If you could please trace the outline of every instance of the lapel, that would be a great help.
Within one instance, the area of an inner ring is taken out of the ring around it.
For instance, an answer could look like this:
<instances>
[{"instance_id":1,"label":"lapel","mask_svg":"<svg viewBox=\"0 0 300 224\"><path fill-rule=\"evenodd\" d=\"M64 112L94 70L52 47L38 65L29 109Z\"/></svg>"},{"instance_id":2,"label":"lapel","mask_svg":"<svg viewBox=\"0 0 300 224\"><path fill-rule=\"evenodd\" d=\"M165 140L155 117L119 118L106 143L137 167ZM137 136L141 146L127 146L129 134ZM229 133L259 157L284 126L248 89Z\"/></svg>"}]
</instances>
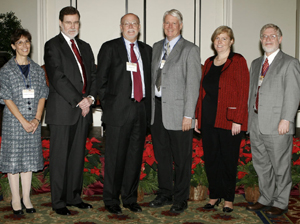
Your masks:
<instances>
[{"instance_id":1,"label":"lapel","mask_svg":"<svg viewBox=\"0 0 300 224\"><path fill-rule=\"evenodd\" d=\"M126 47L124 42L123 37L121 37L118 39L117 46L118 52L120 56L120 57L125 65L126 65L126 62L128 62L128 59Z\"/></svg>"},{"instance_id":2,"label":"lapel","mask_svg":"<svg viewBox=\"0 0 300 224\"><path fill-rule=\"evenodd\" d=\"M260 71L262 64L264 56L263 58L263 56L259 58L257 62L253 68L253 71L252 72L254 77L253 78L254 84L254 88L253 88L256 93L258 85L260 75Z\"/></svg>"},{"instance_id":3,"label":"lapel","mask_svg":"<svg viewBox=\"0 0 300 224\"><path fill-rule=\"evenodd\" d=\"M176 44L172 50L166 61L166 63L171 62L173 58L177 56L181 51L183 47L184 41L185 41L183 37L181 37L181 38Z\"/></svg>"},{"instance_id":4,"label":"lapel","mask_svg":"<svg viewBox=\"0 0 300 224\"><path fill-rule=\"evenodd\" d=\"M262 83L263 86L264 82L270 79L277 73L276 70L278 67L282 58L282 54L281 50L280 50L275 57L273 61L269 67L269 68ZM261 63L262 65L262 60Z\"/></svg>"},{"instance_id":5,"label":"lapel","mask_svg":"<svg viewBox=\"0 0 300 224\"><path fill-rule=\"evenodd\" d=\"M156 70L159 69L161 60L161 56L164 42L164 39L162 40L161 41L157 43L157 47L156 47L154 52L153 50L153 58L155 58L155 61L153 65L155 67L152 67ZM156 75L158 74L156 73L155 73Z\"/></svg>"}]
</instances>

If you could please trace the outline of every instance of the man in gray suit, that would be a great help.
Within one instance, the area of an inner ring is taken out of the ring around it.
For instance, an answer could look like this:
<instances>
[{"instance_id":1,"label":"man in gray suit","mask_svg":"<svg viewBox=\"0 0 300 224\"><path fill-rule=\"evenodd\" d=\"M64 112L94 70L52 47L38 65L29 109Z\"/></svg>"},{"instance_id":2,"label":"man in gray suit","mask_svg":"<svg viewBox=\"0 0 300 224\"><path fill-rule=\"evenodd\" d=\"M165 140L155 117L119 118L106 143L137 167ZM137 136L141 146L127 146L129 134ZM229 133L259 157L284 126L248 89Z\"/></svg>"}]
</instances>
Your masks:
<instances>
[{"instance_id":1,"label":"man in gray suit","mask_svg":"<svg viewBox=\"0 0 300 224\"><path fill-rule=\"evenodd\" d=\"M295 115L299 104L300 94L300 65L298 60L282 52L279 48L282 38L282 33L279 27L273 24L268 24L262 27L260 34L261 45L265 52L264 56L260 57L252 62L250 73L249 111L248 130L250 133L251 147L254 167L258 175L259 182L260 196L257 203L247 206L247 210L256 211L265 209L268 216L275 217L287 212L290 191L292 186L291 173L291 157L292 153Z\"/></svg>"},{"instance_id":2,"label":"man in gray suit","mask_svg":"<svg viewBox=\"0 0 300 224\"><path fill-rule=\"evenodd\" d=\"M176 213L182 213L187 207L187 200L189 196L192 156L192 138L193 134L195 109L198 97L201 75L201 68L199 48L192 43L184 39L181 35L181 31L183 26L181 13L177 10L173 9L164 13L163 22L163 27L166 38L154 44L153 48L152 65L152 99L151 130L155 156L158 162L158 177L159 189L157 197L150 203L150 207L158 207L173 204L170 211ZM173 186L173 161L175 168L174 188Z\"/></svg>"}]
</instances>

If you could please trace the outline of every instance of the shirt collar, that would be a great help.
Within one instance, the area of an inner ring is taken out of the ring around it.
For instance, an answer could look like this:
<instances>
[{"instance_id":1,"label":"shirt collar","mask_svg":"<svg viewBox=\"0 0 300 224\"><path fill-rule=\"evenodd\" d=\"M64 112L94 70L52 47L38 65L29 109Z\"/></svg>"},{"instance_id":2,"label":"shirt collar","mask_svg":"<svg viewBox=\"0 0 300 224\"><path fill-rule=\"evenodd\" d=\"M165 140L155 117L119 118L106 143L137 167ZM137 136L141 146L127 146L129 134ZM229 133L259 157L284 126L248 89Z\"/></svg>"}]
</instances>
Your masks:
<instances>
[{"instance_id":1,"label":"shirt collar","mask_svg":"<svg viewBox=\"0 0 300 224\"><path fill-rule=\"evenodd\" d=\"M277 50L270 55L268 56L266 56L266 52L264 55L264 60L263 63L267 57L268 58L268 60L269 66L271 64L276 56L280 50L279 47Z\"/></svg>"},{"instance_id":2,"label":"shirt collar","mask_svg":"<svg viewBox=\"0 0 300 224\"><path fill-rule=\"evenodd\" d=\"M130 50L131 46L132 45L129 45L133 43L131 42L125 38L123 37L126 47L127 48L129 48ZM137 39L134 43L133 41L134 46L137 46Z\"/></svg>"},{"instance_id":3,"label":"shirt collar","mask_svg":"<svg viewBox=\"0 0 300 224\"><path fill-rule=\"evenodd\" d=\"M181 35L179 35L173 39L170 41L168 41L167 37L165 40L165 46L168 42L170 45L170 52L172 50L181 37Z\"/></svg>"}]
</instances>

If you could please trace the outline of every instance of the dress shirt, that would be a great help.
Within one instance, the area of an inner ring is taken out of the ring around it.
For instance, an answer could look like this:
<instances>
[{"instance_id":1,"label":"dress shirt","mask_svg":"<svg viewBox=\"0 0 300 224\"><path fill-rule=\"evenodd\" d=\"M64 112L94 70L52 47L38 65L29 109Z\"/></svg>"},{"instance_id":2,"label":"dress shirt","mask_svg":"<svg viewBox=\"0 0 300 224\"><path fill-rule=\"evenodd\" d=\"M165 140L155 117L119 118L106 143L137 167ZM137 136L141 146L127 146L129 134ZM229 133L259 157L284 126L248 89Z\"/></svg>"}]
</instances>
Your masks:
<instances>
[{"instance_id":1,"label":"dress shirt","mask_svg":"<svg viewBox=\"0 0 300 224\"><path fill-rule=\"evenodd\" d=\"M180 39L181 37L181 35L178 36L170 41L167 40L169 39L165 38L164 44L164 48L162 50L161 59L161 61L167 49L166 48L168 47L166 47L169 42L170 47L170 54L171 52L172 51L174 47ZM159 92L156 86L155 87L155 96L160 97L161 97L162 93L161 95L161 89L163 88L160 88Z\"/></svg>"},{"instance_id":2,"label":"dress shirt","mask_svg":"<svg viewBox=\"0 0 300 224\"><path fill-rule=\"evenodd\" d=\"M142 59L141 55L139 50L137 41L134 42L134 51L138 60L138 61L140 72L142 84L143 97L145 97L145 92L144 75ZM126 47L128 60L129 62L136 63L131 61L131 46L132 42L128 41L127 39L123 38ZM134 89L133 78L133 74L131 71L132 88L131 98L134 98Z\"/></svg>"}]
</instances>

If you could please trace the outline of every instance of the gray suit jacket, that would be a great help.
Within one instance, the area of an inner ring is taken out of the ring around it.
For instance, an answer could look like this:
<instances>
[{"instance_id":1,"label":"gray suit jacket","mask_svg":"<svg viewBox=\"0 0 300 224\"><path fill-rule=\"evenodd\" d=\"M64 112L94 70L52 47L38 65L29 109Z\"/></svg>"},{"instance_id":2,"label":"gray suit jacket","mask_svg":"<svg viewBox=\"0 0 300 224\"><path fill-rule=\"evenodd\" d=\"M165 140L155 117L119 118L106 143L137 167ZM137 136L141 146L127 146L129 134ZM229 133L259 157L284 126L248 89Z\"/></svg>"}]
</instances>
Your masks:
<instances>
[{"instance_id":1,"label":"gray suit jacket","mask_svg":"<svg viewBox=\"0 0 300 224\"><path fill-rule=\"evenodd\" d=\"M199 48L197 46L183 38L181 38L175 46L168 57L162 71L161 89L162 93L162 118L164 127L169 130L182 130L182 121L184 116L193 118L192 127L194 126L195 109L198 97L201 77L201 68ZM164 40L162 40L154 44L153 48L152 63L152 79L151 83L152 98L152 102L151 125L154 121L155 101L155 83L157 76L157 72L160 66L162 52Z\"/></svg>"},{"instance_id":2,"label":"gray suit jacket","mask_svg":"<svg viewBox=\"0 0 300 224\"><path fill-rule=\"evenodd\" d=\"M271 135L278 134L278 123L283 119L290 121L290 127L288 134L294 134L294 128L295 126L294 121L298 106L299 106L300 94L300 64L298 60L280 51L279 51L270 66L267 72L259 91L258 121L259 125L259 129L262 134L267 134ZM263 61L263 56L256 59L252 62L250 70L250 81L249 96L248 109L249 113L248 126L248 131L255 130L253 126L254 106L256 98L257 89L260 72Z\"/></svg>"}]
</instances>

